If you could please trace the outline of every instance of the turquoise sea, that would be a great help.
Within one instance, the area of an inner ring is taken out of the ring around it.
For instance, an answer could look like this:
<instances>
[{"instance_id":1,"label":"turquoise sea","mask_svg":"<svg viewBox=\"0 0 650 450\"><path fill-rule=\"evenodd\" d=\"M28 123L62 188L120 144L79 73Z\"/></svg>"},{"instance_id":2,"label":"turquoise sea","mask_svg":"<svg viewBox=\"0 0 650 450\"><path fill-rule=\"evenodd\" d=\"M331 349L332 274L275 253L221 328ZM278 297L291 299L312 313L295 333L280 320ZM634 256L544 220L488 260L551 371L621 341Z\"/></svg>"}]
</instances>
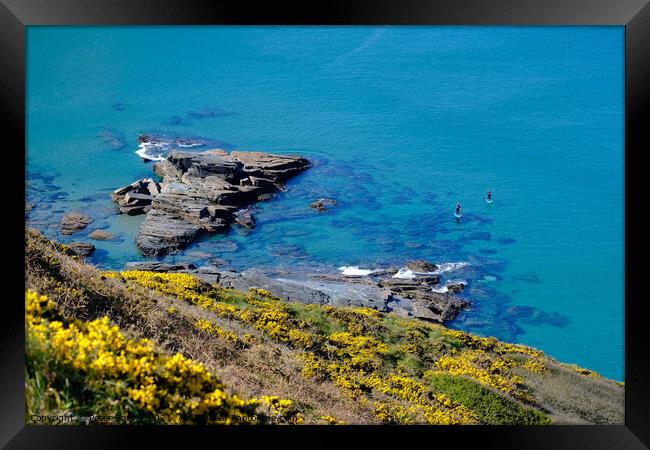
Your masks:
<instances>
[{"instance_id":1,"label":"turquoise sea","mask_svg":"<svg viewBox=\"0 0 650 450\"><path fill-rule=\"evenodd\" d=\"M117 242L92 241L99 248L90 260L101 267L119 269L126 261L141 260L133 241L143 217L116 215L109 192L153 172L136 154L138 136L145 133L166 139L194 139L204 147L301 154L314 162L314 167L290 181L287 192L259 206L256 229L248 234L235 228L227 235L202 240L169 260L198 261L217 256L236 268L267 266L324 267L357 266L363 269L403 263L416 258L441 263L468 263L445 276L468 281L464 294L474 302L450 326L538 347L559 360L575 363L621 381L624 376L624 27L27 27L27 200L36 203L26 222L59 241L86 240L90 231L102 227L121 237ZM68 238L58 234L58 222L71 208L86 212L96 219L87 230ZM315 213L306 206L318 197L334 197L339 204L324 215ZM462 202L464 217L457 223L452 214L456 201ZM493 192L494 204L483 201L487 189Z\"/></svg>"}]
</instances>

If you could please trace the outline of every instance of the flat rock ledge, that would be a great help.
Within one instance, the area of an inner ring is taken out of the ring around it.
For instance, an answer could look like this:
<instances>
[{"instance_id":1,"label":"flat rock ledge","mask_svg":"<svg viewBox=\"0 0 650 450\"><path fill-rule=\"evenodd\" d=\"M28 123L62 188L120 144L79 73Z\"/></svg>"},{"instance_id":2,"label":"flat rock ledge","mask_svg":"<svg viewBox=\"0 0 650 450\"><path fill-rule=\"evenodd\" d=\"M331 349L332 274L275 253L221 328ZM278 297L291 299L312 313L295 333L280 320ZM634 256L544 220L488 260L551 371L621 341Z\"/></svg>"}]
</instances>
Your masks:
<instances>
[{"instance_id":1,"label":"flat rock ledge","mask_svg":"<svg viewBox=\"0 0 650 450\"><path fill-rule=\"evenodd\" d=\"M269 291L273 295L288 301L310 304L338 306L360 306L393 313L406 318L416 318L430 322L443 323L455 318L459 311L469 306L468 301L451 293L439 293L432 290L437 281L421 279L411 280L393 279L390 271L375 277L350 278L336 274L309 274L300 272L266 271L251 269L240 272L211 266L196 267L192 264L168 264L157 262L133 262L126 265L125 270L143 270L163 272L189 273L206 282L242 291L255 287Z\"/></svg>"},{"instance_id":2,"label":"flat rock ledge","mask_svg":"<svg viewBox=\"0 0 650 450\"><path fill-rule=\"evenodd\" d=\"M265 196L284 189L284 184L288 179L310 167L310 162L299 156L276 155L259 152L226 151L217 149L200 152L171 151L167 159L154 164L153 170L162 180L159 184L150 178L142 179L114 191L110 196L118 205L121 212L128 214L147 214L136 239L136 245L144 256L159 256L181 249L204 233L226 232L235 220L245 227L253 227L255 222L250 210L240 211Z\"/></svg>"}]
</instances>

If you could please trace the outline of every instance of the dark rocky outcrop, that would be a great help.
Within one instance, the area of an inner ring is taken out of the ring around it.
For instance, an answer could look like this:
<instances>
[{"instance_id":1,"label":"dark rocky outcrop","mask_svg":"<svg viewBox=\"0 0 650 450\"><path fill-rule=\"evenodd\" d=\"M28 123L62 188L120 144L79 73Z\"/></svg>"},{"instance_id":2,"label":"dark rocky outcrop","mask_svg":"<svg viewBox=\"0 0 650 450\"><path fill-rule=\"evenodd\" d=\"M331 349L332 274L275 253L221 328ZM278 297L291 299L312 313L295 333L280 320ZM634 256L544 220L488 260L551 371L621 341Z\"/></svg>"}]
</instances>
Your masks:
<instances>
[{"instance_id":1,"label":"dark rocky outcrop","mask_svg":"<svg viewBox=\"0 0 650 450\"><path fill-rule=\"evenodd\" d=\"M456 293L463 291L465 287L465 283L447 283L446 286L449 292Z\"/></svg>"},{"instance_id":2,"label":"dark rocky outcrop","mask_svg":"<svg viewBox=\"0 0 650 450\"><path fill-rule=\"evenodd\" d=\"M189 273L209 283L217 283L223 287L244 291L254 287L263 289L284 300L312 304L339 306L361 306L394 313L404 317L409 317L441 323L453 319L461 309L469 305L467 301L449 293L441 293L433 292L430 284L420 280L410 280L396 279L385 273L377 277L362 277L350 278L335 273L317 274L298 272L274 271L265 271L258 269L251 269L240 272L233 270L222 269L213 265L196 268L191 265L173 265L153 262L151 263L129 263L126 267L127 271L132 269Z\"/></svg>"},{"instance_id":3,"label":"dark rocky outcrop","mask_svg":"<svg viewBox=\"0 0 650 450\"><path fill-rule=\"evenodd\" d=\"M336 200L329 198L322 198L317 200L316 200L309 205L309 207L316 210L320 212L326 212L328 209L328 207L333 206L337 204Z\"/></svg>"},{"instance_id":4,"label":"dark rocky outcrop","mask_svg":"<svg viewBox=\"0 0 650 450\"><path fill-rule=\"evenodd\" d=\"M71 251L78 256L86 257L92 254L95 250L94 245L88 243L80 242L74 242L67 245Z\"/></svg>"},{"instance_id":5,"label":"dark rocky outcrop","mask_svg":"<svg viewBox=\"0 0 650 450\"><path fill-rule=\"evenodd\" d=\"M438 267L434 264L423 260L414 260L406 263L406 268L416 272L424 273L425 272L431 272L435 271Z\"/></svg>"},{"instance_id":6,"label":"dark rocky outcrop","mask_svg":"<svg viewBox=\"0 0 650 450\"><path fill-rule=\"evenodd\" d=\"M234 221L246 227L254 226L254 217L244 208L258 200L260 196L283 189L283 183L293 176L309 167L309 161L299 156L274 155L258 152L225 151L216 149L201 152L171 151L167 159L154 164L153 170L163 180L158 184L149 179L144 179L114 191L111 198L119 204L123 212L130 214L146 212L147 215L136 240L137 247L145 256L158 256L180 249L203 233L225 232Z\"/></svg>"},{"instance_id":7,"label":"dark rocky outcrop","mask_svg":"<svg viewBox=\"0 0 650 450\"><path fill-rule=\"evenodd\" d=\"M271 200L274 196L274 194L270 193L266 193L258 196L257 201L267 201Z\"/></svg>"},{"instance_id":8,"label":"dark rocky outcrop","mask_svg":"<svg viewBox=\"0 0 650 450\"><path fill-rule=\"evenodd\" d=\"M411 303L412 308L409 312L413 315L422 319L440 322L444 322L453 319L462 308L470 304L462 299L451 294L451 292L458 292L448 288L448 293L433 292L432 287L440 282L440 275L430 274L418 275L411 279L406 279L387 277L380 278L376 283L380 286L389 289L397 298L405 300ZM419 265L419 268L432 267ZM418 265L413 265L413 267L418 267Z\"/></svg>"},{"instance_id":9,"label":"dark rocky outcrop","mask_svg":"<svg viewBox=\"0 0 650 450\"><path fill-rule=\"evenodd\" d=\"M61 234L65 235L69 235L79 231L87 227L92 221L91 217L86 216L79 212L74 211L64 215L61 222L60 226L60 230Z\"/></svg>"},{"instance_id":10,"label":"dark rocky outcrop","mask_svg":"<svg viewBox=\"0 0 650 450\"><path fill-rule=\"evenodd\" d=\"M238 211L234 213L234 218L235 222L242 226L246 228L254 228L256 223L255 219L250 208L246 208Z\"/></svg>"},{"instance_id":11,"label":"dark rocky outcrop","mask_svg":"<svg viewBox=\"0 0 650 450\"><path fill-rule=\"evenodd\" d=\"M151 256L161 255L173 250L182 248L206 231L201 225L189 222L183 218L161 211L153 210L148 213L146 218L140 229L139 234L136 240L136 245L144 255ZM216 220L211 224L210 231L218 231ZM224 231L227 227L227 223L223 219L219 224Z\"/></svg>"},{"instance_id":12,"label":"dark rocky outcrop","mask_svg":"<svg viewBox=\"0 0 650 450\"><path fill-rule=\"evenodd\" d=\"M405 317L412 317L441 323L453 319L462 308L468 306L469 302L450 294L433 292L430 286L415 282L406 289L385 282L387 278L374 279L369 277L352 279L336 275L323 276L296 274L267 274L254 270L249 270L242 272L221 272L219 282L223 286L232 287L236 289L247 289L251 287L260 287L285 300L307 303L326 304L336 306L363 306L386 312L392 312Z\"/></svg>"},{"instance_id":13,"label":"dark rocky outcrop","mask_svg":"<svg viewBox=\"0 0 650 450\"><path fill-rule=\"evenodd\" d=\"M144 178L129 185L117 189L111 193L111 199L118 204L121 212L125 214L132 215L144 214L150 210L153 198L160 193L160 185L150 178Z\"/></svg>"},{"instance_id":14,"label":"dark rocky outcrop","mask_svg":"<svg viewBox=\"0 0 650 450\"><path fill-rule=\"evenodd\" d=\"M385 277L394 275L399 272L399 268L395 267L389 267L387 268L377 269L372 272L373 277Z\"/></svg>"},{"instance_id":15,"label":"dark rocky outcrop","mask_svg":"<svg viewBox=\"0 0 650 450\"><path fill-rule=\"evenodd\" d=\"M391 289L397 292L402 292L422 289L422 287L432 286L439 283L439 275L433 275L427 277L408 279L392 278L381 278L378 282L380 285Z\"/></svg>"}]
</instances>

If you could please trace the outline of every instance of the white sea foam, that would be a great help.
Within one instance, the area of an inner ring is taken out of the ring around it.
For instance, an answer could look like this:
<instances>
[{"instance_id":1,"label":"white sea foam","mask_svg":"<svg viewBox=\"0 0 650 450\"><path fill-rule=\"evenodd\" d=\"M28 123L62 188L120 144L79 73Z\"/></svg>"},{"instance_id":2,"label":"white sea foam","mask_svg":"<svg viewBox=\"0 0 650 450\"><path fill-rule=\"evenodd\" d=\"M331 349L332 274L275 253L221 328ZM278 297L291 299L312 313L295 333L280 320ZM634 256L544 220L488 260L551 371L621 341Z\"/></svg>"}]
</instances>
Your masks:
<instances>
[{"instance_id":1,"label":"white sea foam","mask_svg":"<svg viewBox=\"0 0 650 450\"><path fill-rule=\"evenodd\" d=\"M448 286L453 285L461 284L464 286L468 285L466 280L448 280L445 285L439 285L432 287L432 291L434 292L441 293L445 293L449 291Z\"/></svg>"},{"instance_id":2,"label":"white sea foam","mask_svg":"<svg viewBox=\"0 0 650 450\"><path fill-rule=\"evenodd\" d=\"M191 148L204 146L205 143L197 140L185 139L173 139L168 141L164 140L151 139L145 142L141 142L138 147L138 150L134 152L142 158L149 160L158 161L166 159L170 151L174 148Z\"/></svg>"},{"instance_id":3,"label":"white sea foam","mask_svg":"<svg viewBox=\"0 0 650 450\"><path fill-rule=\"evenodd\" d=\"M438 275L454 271L465 267L470 264L466 262L449 262L440 264L436 270L431 272L416 272L405 267L398 269L400 270L391 277L401 279L413 279L419 276ZM378 270L367 269L363 269L358 266L342 266L337 269L345 276L366 276L378 272Z\"/></svg>"},{"instance_id":4,"label":"white sea foam","mask_svg":"<svg viewBox=\"0 0 650 450\"><path fill-rule=\"evenodd\" d=\"M448 263L441 263L435 271L429 272L416 272L409 269L405 267L400 269L392 278L407 279L413 279L418 276L437 275L454 271L470 265L466 262L450 262Z\"/></svg>"},{"instance_id":5,"label":"white sea foam","mask_svg":"<svg viewBox=\"0 0 650 450\"><path fill-rule=\"evenodd\" d=\"M393 274L393 278L404 279L414 279L416 276L416 274L421 274L415 272L410 269L406 268L401 268L394 276Z\"/></svg>"},{"instance_id":6,"label":"white sea foam","mask_svg":"<svg viewBox=\"0 0 650 450\"><path fill-rule=\"evenodd\" d=\"M463 268L469 266L469 262L450 262L448 263L442 263L438 265L438 269L431 273L435 274L441 274L458 270Z\"/></svg>"},{"instance_id":7,"label":"white sea foam","mask_svg":"<svg viewBox=\"0 0 650 450\"><path fill-rule=\"evenodd\" d=\"M341 271L342 275L349 276L366 276L376 272L375 270L363 269L357 266L342 266L337 269Z\"/></svg>"},{"instance_id":8,"label":"white sea foam","mask_svg":"<svg viewBox=\"0 0 650 450\"><path fill-rule=\"evenodd\" d=\"M176 146L186 148L190 148L204 145L203 143L199 142L178 142L176 145Z\"/></svg>"},{"instance_id":9,"label":"white sea foam","mask_svg":"<svg viewBox=\"0 0 650 450\"><path fill-rule=\"evenodd\" d=\"M162 144L164 143L152 143L146 142L140 144L137 151L135 153L139 156L144 159L159 161L166 159L166 155L170 147Z\"/></svg>"}]
</instances>

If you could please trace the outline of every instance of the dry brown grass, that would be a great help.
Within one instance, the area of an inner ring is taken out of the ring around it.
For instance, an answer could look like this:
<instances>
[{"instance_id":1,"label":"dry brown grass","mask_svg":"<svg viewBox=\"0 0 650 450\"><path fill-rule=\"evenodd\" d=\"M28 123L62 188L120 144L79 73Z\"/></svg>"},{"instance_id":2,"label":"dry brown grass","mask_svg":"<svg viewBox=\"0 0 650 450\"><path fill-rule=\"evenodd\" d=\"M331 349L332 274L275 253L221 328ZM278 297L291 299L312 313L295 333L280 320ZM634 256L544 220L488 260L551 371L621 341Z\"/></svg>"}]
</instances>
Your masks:
<instances>
[{"instance_id":1,"label":"dry brown grass","mask_svg":"<svg viewBox=\"0 0 650 450\"><path fill-rule=\"evenodd\" d=\"M582 375L559 364L547 365L547 372L540 374L532 373L519 368L518 373L526 376L526 385L531 392L557 424L624 424L624 387L598 376L592 377Z\"/></svg>"}]
</instances>

